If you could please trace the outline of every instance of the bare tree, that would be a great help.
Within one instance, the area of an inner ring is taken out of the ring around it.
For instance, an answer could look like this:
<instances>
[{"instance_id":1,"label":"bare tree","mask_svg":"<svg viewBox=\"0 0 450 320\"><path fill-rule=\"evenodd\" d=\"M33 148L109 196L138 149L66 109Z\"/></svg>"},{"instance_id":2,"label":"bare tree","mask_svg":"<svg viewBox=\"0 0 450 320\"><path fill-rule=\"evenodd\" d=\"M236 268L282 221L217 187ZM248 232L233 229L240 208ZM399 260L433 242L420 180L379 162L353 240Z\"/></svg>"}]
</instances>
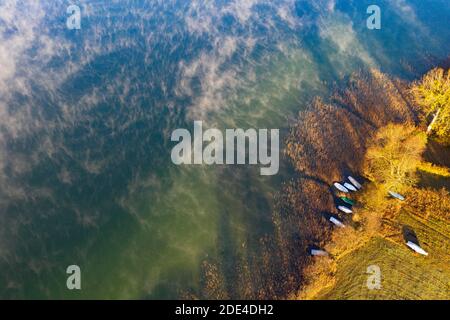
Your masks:
<instances>
[{"instance_id":1,"label":"bare tree","mask_svg":"<svg viewBox=\"0 0 450 320\"><path fill-rule=\"evenodd\" d=\"M445 71L441 68L435 68L427 73L421 80L414 82L411 88L411 92L417 104L423 109L426 118L432 117L427 130L428 134L434 133L440 140L446 144L450 144L450 74L449 70Z\"/></svg>"},{"instance_id":2,"label":"bare tree","mask_svg":"<svg viewBox=\"0 0 450 320\"><path fill-rule=\"evenodd\" d=\"M376 183L384 186L388 189L400 190L405 187L414 185L416 182L416 177L415 173L418 166L422 160L422 153L424 152L426 144L426 135L411 125L406 125L390 124L381 128L377 131L369 145L365 158L365 174Z\"/></svg>"}]
</instances>

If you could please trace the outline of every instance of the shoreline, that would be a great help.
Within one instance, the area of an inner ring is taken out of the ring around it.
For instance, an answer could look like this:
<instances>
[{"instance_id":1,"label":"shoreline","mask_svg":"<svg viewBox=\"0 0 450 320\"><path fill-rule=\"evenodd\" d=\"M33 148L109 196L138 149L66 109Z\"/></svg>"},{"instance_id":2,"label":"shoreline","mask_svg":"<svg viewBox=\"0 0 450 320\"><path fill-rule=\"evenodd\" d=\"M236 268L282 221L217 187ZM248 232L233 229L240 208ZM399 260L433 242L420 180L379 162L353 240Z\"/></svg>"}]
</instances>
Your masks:
<instances>
[{"instance_id":1,"label":"shoreline","mask_svg":"<svg viewBox=\"0 0 450 320\"><path fill-rule=\"evenodd\" d=\"M375 130L388 123L409 123L413 125L420 125L418 114L411 97L408 92L408 83L397 79L393 79L377 70L371 70L369 74L359 73L352 76L349 81L349 86L331 97L330 102L325 103L320 99L315 100L311 109L300 113L298 123L292 130L291 135L287 142L286 153L291 159L301 178L323 186L322 192L326 192L326 187L350 174L361 177L363 159L366 148L366 144ZM360 249L373 239L373 235L363 239L351 239L350 235L344 236L350 241L362 241L345 251L340 257L333 257L331 264L326 267L322 263L311 257L304 257L308 261L301 270L302 275L298 291L294 290L287 295L288 299L304 298L313 299L321 293L334 286L336 267L337 260ZM320 231L319 235L313 235L311 242L320 247L325 247L333 241L334 232L320 217L325 213L334 209L330 202L336 202L336 195L329 187L329 193L333 200L329 201L320 201L317 208L310 208L317 216L309 214L298 208L298 203L307 203L312 200L304 197L304 186L292 186L282 190L299 199L286 209L298 215L303 214L305 218L313 220L317 230L321 227L327 232ZM313 274L315 284L308 284L304 272ZM311 130L318 132L322 130L323 136L315 137ZM364 106L375 108L369 112L364 112ZM317 270L311 271L311 265L318 264ZM348 221L348 217L340 215L344 221ZM313 287L313 292L307 292L309 287ZM374 110L377 110L376 117L372 117ZM353 152L343 152L342 149L351 150ZM341 146L341 150L335 150L336 146ZM316 286L322 287L318 292ZM308 141L306 146L301 142ZM311 225L311 221L307 221L307 225ZM310 123L309 127L302 124ZM389 110L392 105L394 110Z\"/></svg>"}]
</instances>

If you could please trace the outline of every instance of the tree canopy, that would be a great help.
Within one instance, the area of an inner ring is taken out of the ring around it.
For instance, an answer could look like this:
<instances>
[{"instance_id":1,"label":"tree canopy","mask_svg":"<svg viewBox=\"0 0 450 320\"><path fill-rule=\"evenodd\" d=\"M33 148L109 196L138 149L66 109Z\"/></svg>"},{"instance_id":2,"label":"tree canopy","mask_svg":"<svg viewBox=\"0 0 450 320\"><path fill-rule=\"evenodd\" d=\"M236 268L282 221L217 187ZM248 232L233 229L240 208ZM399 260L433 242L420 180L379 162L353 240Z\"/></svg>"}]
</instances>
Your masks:
<instances>
[{"instance_id":1,"label":"tree canopy","mask_svg":"<svg viewBox=\"0 0 450 320\"><path fill-rule=\"evenodd\" d=\"M426 146L426 135L415 127L411 125L406 125L390 124L379 129L375 134L371 142L366 153L364 167L366 175L376 183L384 186L388 189L401 190L405 187L414 185L416 181L415 171L422 160L422 155Z\"/></svg>"}]
</instances>

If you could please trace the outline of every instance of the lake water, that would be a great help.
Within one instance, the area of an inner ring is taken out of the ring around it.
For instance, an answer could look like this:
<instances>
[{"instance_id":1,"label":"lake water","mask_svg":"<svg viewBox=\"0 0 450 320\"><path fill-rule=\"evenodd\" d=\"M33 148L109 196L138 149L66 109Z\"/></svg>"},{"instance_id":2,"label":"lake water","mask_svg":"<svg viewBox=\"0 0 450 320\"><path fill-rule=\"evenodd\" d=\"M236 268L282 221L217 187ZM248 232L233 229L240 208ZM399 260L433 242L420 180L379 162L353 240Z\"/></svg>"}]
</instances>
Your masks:
<instances>
[{"instance_id":1,"label":"lake water","mask_svg":"<svg viewBox=\"0 0 450 320\"><path fill-rule=\"evenodd\" d=\"M7 0L0 2L0 175L0 298L177 298L184 292L199 293L202 261L208 260L220 262L227 281L233 282L234 265L253 253L260 238L273 232L271 216L274 194L292 173L284 158L278 176L259 176L259 168L252 166L175 166L170 159L172 131L177 128L192 128L194 120L202 120L209 128L276 128L285 134L291 121L315 95L325 96L332 91L334 82L361 68L374 67L394 76L412 79L448 56L450 49L450 3L446 0L404 0L376 1L381 9L381 30L370 30L366 28L367 8L373 1L306 0L188 1L78 1L81 8L81 30L69 30L66 26L66 4ZM78 264L82 271L82 291L69 291L66 287L66 266ZM239 299L239 294L231 289L229 295Z\"/></svg>"}]
</instances>

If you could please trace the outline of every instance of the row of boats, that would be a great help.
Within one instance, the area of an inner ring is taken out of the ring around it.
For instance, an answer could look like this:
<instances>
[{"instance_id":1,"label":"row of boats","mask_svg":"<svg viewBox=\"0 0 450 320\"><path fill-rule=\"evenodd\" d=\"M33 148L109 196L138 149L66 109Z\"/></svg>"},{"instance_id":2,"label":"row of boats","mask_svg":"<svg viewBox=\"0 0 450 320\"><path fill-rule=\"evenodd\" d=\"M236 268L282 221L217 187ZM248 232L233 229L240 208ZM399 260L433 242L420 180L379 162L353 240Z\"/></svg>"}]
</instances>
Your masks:
<instances>
[{"instance_id":1,"label":"row of boats","mask_svg":"<svg viewBox=\"0 0 450 320\"><path fill-rule=\"evenodd\" d=\"M352 192L356 192L362 188L362 186L356 179L351 176L347 176L348 181L340 182L335 182L333 185L337 190L345 194L348 194ZM354 200L346 196L341 196L339 197L345 205L338 205L337 208L338 210L347 214L351 214L353 212L351 208L354 204ZM428 255L428 253L424 250L417 244L409 240L406 244L407 246L416 252L423 255ZM318 249L311 249L310 251L311 255L316 256L327 256L328 254L326 251ZM333 216L329 217L329 221L338 227L345 227L345 224L337 218ZM398 193L393 191L388 191L389 195L401 201L405 201L405 197Z\"/></svg>"},{"instance_id":2,"label":"row of boats","mask_svg":"<svg viewBox=\"0 0 450 320\"><path fill-rule=\"evenodd\" d=\"M356 179L351 176L348 176L348 181L342 182L336 182L333 184L336 189L341 192L346 194L352 192L356 192L363 187ZM346 196L341 196L339 197L345 205L338 205L337 208L338 210L348 214L350 214L353 212L351 208L355 202L350 198ZM309 250L312 256L329 256L328 252L317 248ZM342 228L346 225L335 216L330 216L329 221L336 226Z\"/></svg>"},{"instance_id":3,"label":"row of boats","mask_svg":"<svg viewBox=\"0 0 450 320\"><path fill-rule=\"evenodd\" d=\"M334 185L338 190L345 193L350 193L348 192L353 191L355 192L363 187L362 186L356 179L355 180L352 176L348 176L348 178L349 182L344 182L343 184L338 182L335 182Z\"/></svg>"},{"instance_id":4,"label":"row of boats","mask_svg":"<svg viewBox=\"0 0 450 320\"><path fill-rule=\"evenodd\" d=\"M348 176L348 181L342 182L335 182L334 187L341 192L345 193L356 192L362 188L362 186L356 179L351 176ZM351 208L354 204L354 200L346 196L341 196L340 198L345 205L338 205L337 208L338 210L347 214L351 214L353 212ZM344 227L345 225L340 221L334 217L331 217L329 220L335 225L339 227Z\"/></svg>"}]
</instances>

